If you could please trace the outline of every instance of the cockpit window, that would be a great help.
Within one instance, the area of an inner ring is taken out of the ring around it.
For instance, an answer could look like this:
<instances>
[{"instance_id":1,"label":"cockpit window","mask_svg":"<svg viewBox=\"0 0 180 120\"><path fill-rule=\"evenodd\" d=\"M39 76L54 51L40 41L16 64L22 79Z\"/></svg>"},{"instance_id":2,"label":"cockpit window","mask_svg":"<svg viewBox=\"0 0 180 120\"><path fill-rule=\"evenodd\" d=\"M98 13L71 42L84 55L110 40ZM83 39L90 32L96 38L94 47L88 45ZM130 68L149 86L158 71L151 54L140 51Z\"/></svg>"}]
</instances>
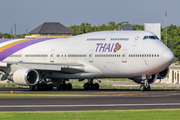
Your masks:
<instances>
[{"instance_id":1,"label":"cockpit window","mask_svg":"<svg viewBox=\"0 0 180 120\"><path fill-rule=\"evenodd\" d=\"M148 39L154 39L155 41L155 39L159 40L160 39L156 36L144 36L143 40Z\"/></svg>"}]
</instances>

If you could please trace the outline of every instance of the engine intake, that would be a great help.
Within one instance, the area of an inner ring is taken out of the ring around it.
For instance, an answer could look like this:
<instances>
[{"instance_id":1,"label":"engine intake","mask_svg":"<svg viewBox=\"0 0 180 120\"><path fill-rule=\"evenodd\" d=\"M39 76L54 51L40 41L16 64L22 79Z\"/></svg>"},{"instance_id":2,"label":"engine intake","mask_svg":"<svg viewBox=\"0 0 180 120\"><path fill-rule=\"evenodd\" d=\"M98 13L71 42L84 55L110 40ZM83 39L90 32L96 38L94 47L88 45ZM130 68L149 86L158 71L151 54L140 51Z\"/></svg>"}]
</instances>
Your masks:
<instances>
[{"instance_id":1,"label":"engine intake","mask_svg":"<svg viewBox=\"0 0 180 120\"><path fill-rule=\"evenodd\" d=\"M131 79L135 82L139 84L145 83L144 82L145 79L142 79L142 76L138 76L140 77L129 78ZM157 78L157 74L152 75L148 80L148 83L151 84L155 82Z\"/></svg>"},{"instance_id":2,"label":"engine intake","mask_svg":"<svg viewBox=\"0 0 180 120\"><path fill-rule=\"evenodd\" d=\"M156 79L162 79L166 78L169 73L169 68L166 69L162 71L163 72L158 73L158 78Z\"/></svg>"},{"instance_id":3,"label":"engine intake","mask_svg":"<svg viewBox=\"0 0 180 120\"><path fill-rule=\"evenodd\" d=\"M155 82L157 78L157 74L152 75L148 80L148 83L151 84Z\"/></svg>"},{"instance_id":4,"label":"engine intake","mask_svg":"<svg viewBox=\"0 0 180 120\"><path fill-rule=\"evenodd\" d=\"M33 85L37 84L37 83L39 79L39 75L37 71L33 69L19 69L15 71L12 77L12 79L16 84L23 85Z\"/></svg>"}]
</instances>

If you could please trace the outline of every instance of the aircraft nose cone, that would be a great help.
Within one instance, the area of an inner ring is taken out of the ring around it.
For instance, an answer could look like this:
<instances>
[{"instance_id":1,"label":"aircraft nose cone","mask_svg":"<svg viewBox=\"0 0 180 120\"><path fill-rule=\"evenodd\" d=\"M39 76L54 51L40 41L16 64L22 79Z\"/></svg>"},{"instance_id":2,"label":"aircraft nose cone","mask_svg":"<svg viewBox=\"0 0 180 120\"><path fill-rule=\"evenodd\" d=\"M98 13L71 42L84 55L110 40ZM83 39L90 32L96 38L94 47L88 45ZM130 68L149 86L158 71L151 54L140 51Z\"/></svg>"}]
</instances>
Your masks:
<instances>
[{"instance_id":1,"label":"aircraft nose cone","mask_svg":"<svg viewBox=\"0 0 180 120\"><path fill-rule=\"evenodd\" d=\"M173 62L174 58L174 54L169 50L167 50L163 55L163 59L165 63L167 63L171 64Z\"/></svg>"}]
</instances>

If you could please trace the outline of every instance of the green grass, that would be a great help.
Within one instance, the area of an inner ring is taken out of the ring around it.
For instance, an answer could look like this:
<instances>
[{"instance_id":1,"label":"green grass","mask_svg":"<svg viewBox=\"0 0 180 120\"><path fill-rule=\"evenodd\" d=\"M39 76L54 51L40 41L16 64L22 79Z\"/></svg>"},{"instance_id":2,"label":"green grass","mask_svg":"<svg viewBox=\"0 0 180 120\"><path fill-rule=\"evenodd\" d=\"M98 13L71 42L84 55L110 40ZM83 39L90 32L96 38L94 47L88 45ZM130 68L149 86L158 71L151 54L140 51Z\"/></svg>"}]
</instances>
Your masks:
<instances>
[{"instance_id":1,"label":"green grass","mask_svg":"<svg viewBox=\"0 0 180 120\"><path fill-rule=\"evenodd\" d=\"M20 87L20 86L14 83L10 83L4 84L0 83L0 88L11 87Z\"/></svg>"},{"instance_id":2,"label":"green grass","mask_svg":"<svg viewBox=\"0 0 180 120\"><path fill-rule=\"evenodd\" d=\"M3 120L45 120L179 120L180 118L180 109L164 110L157 109L155 110L118 110L100 111L69 111L43 112L36 111L32 112L0 112L0 119Z\"/></svg>"},{"instance_id":3,"label":"green grass","mask_svg":"<svg viewBox=\"0 0 180 120\"><path fill-rule=\"evenodd\" d=\"M104 81L104 80L107 81L107 80L112 81L133 81L127 78L112 78L106 79L108 78L103 78L99 80Z\"/></svg>"}]
</instances>

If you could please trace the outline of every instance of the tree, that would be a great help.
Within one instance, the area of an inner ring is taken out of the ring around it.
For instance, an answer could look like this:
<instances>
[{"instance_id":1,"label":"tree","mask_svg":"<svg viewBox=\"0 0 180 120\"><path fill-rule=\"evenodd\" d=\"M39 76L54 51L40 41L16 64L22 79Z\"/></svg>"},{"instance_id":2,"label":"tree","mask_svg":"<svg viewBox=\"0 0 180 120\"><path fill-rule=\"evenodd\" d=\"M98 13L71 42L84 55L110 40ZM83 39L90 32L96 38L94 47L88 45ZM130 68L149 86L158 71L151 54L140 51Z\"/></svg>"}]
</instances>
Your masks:
<instances>
[{"instance_id":1,"label":"tree","mask_svg":"<svg viewBox=\"0 0 180 120\"><path fill-rule=\"evenodd\" d=\"M107 28L108 26L108 30L112 30L116 29L116 27L115 22L111 22L113 21L109 22Z\"/></svg>"},{"instance_id":2,"label":"tree","mask_svg":"<svg viewBox=\"0 0 180 120\"><path fill-rule=\"evenodd\" d=\"M90 23L86 23L85 33L93 32L93 30Z\"/></svg>"},{"instance_id":3,"label":"tree","mask_svg":"<svg viewBox=\"0 0 180 120\"><path fill-rule=\"evenodd\" d=\"M143 30L145 28L143 27L145 26L141 25L135 24L137 25L133 25L133 30Z\"/></svg>"},{"instance_id":4,"label":"tree","mask_svg":"<svg viewBox=\"0 0 180 120\"><path fill-rule=\"evenodd\" d=\"M0 38L11 38L11 35L7 33L2 34L4 33L0 33Z\"/></svg>"}]
</instances>

